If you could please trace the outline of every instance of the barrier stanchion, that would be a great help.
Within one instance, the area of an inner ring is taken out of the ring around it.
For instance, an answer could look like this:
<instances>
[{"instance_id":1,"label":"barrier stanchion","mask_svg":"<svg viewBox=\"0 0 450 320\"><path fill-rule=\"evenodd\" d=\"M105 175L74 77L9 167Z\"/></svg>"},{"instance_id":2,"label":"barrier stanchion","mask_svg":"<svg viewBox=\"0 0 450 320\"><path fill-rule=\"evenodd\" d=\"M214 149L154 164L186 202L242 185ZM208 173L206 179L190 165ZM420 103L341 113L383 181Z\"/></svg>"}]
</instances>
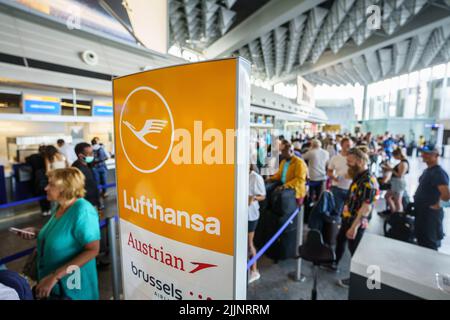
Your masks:
<instances>
[{"instance_id":1,"label":"barrier stanchion","mask_svg":"<svg viewBox=\"0 0 450 320\"><path fill-rule=\"evenodd\" d=\"M300 209L300 211L297 217L297 232L296 247L296 251L302 245L303 241L303 237L304 217L304 205L302 205ZM296 264L296 271L291 273L288 275L292 280L302 282L306 279L304 275L302 275L301 270L302 259L298 257Z\"/></svg>"},{"instance_id":2,"label":"barrier stanchion","mask_svg":"<svg viewBox=\"0 0 450 320\"><path fill-rule=\"evenodd\" d=\"M112 271L113 296L114 300L120 300L120 277L118 263L117 245L116 240L116 216L107 218L108 230L108 240L110 248L109 248Z\"/></svg>"}]
</instances>

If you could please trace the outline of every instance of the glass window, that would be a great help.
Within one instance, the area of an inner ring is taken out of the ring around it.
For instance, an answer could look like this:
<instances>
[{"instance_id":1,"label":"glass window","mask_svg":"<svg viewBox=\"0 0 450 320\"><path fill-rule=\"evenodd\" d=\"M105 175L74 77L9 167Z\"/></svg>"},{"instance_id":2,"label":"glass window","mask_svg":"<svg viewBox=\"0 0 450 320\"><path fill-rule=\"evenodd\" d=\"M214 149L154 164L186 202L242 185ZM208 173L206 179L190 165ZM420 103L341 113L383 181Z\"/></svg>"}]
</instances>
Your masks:
<instances>
[{"instance_id":1,"label":"glass window","mask_svg":"<svg viewBox=\"0 0 450 320\"><path fill-rule=\"evenodd\" d=\"M441 65L437 65L432 68L432 79L441 79L445 77L446 69L446 64L439 64Z\"/></svg>"},{"instance_id":2,"label":"glass window","mask_svg":"<svg viewBox=\"0 0 450 320\"><path fill-rule=\"evenodd\" d=\"M400 75L399 80L398 87L399 89L403 89L407 87L408 85L408 74L405 74L401 76Z\"/></svg>"},{"instance_id":3,"label":"glass window","mask_svg":"<svg viewBox=\"0 0 450 320\"><path fill-rule=\"evenodd\" d=\"M441 100L442 92L443 79L438 79L440 80L433 80L431 83L430 103L429 114L430 117L439 118Z\"/></svg>"},{"instance_id":4,"label":"glass window","mask_svg":"<svg viewBox=\"0 0 450 320\"><path fill-rule=\"evenodd\" d=\"M409 88L407 91L406 99L405 100L405 108L404 117L407 118L414 118L416 110L417 102L417 87L413 87L415 88Z\"/></svg>"},{"instance_id":5,"label":"glass window","mask_svg":"<svg viewBox=\"0 0 450 320\"><path fill-rule=\"evenodd\" d=\"M410 88L413 88L418 86L419 80L419 72L416 71L409 74L409 80L408 84Z\"/></svg>"},{"instance_id":6,"label":"glass window","mask_svg":"<svg viewBox=\"0 0 450 320\"><path fill-rule=\"evenodd\" d=\"M402 89L397 92L397 105L396 116L398 117L402 117L404 116L405 108L406 101L407 89Z\"/></svg>"}]
</instances>

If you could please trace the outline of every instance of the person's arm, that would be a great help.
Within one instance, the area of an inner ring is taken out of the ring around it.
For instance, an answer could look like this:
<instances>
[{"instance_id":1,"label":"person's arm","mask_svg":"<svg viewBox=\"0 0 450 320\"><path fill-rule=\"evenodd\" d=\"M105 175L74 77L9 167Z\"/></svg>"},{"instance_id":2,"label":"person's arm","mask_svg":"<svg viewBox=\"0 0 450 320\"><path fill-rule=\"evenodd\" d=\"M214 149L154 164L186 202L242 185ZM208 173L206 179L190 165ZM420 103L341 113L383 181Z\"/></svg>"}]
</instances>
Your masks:
<instances>
[{"instance_id":1,"label":"person's arm","mask_svg":"<svg viewBox=\"0 0 450 320\"><path fill-rule=\"evenodd\" d=\"M351 239L355 239L357 232L363 221L363 219L367 219L372 209L372 205L366 202L365 201L357 213L357 215L354 220L351 227L350 228L347 232L347 238Z\"/></svg>"},{"instance_id":2,"label":"person's arm","mask_svg":"<svg viewBox=\"0 0 450 320\"><path fill-rule=\"evenodd\" d=\"M330 179L335 180L337 179L337 177L334 173L334 169L330 169L330 166L327 170L327 175Z\"/></svg>"},{"instance_id":3,"label":"person's arm","mask_svg":"<svg viewBox=\"0 0 450 320\"><path fill-rule=\"evenodd\" d=\"M17 233L17 235L21 237L23 239L28 240L32 240L36 239L40 231L40 229L33 227L28 227L23 229L23 230L26 231L33 233L34 235L29 234L25 233Z\"/></svg>"},{"instance_id":4,"label":"person's arm","mask_svg":"<svg viewBox=\"0 0 450 320\"><path fill-rule=\"evenodd\" d=\"M359 209L351 227L349 229L346 234L347 238L351 239L355 239L358 230L361 225L365 219L369 216L373 206L376 196L378 190L376 186L372 185L368 186L365 186L362 196L364 201L360 209Z\"/></svg>"},{"instance_id":5,"label":"person's arm","mask_svg":"<svg viewBox=\"0 0 450 320\"><path fill-rule=\"evenodd\" d=\"M276 181L280 181L281 179L281 175L284 164L283 160L280 164L280 166L278 170L274 175L270 177L266 180L267 182Z\"/></svg>"},{"instance_id":6,"label":"person's arm","mask_svg":"<svg viewBox=\"0 0 450 320\"><path fill-rule=\"evenodd\" d=\"M438 187L440 194L440 199L443 201L449 201L450 199L450 190L448 185L439 185Z\"/></svg>"},{"instance_id":7,"label":"person's arm","mask_svg":"<svg viewBox=\"0 0 450 320\"><path fill-rule=\"evenodd\" d=\"M440 193L440 200L444 201L448 201L450 200L449 179L448 175L444 172L439 173L439 174L434 176L433 179L435 182L437 186ZM440 208L440 206L439 202L431 206L431 208L438 209Z\"/></svg>"},{"instance_id":8,"label":"person's arm","mask_svg":"<svg viewBox=\"0 0 450 320\"><path fill-rule=\"evenodd\" d=\"M41 280L36 287L36 294L37 298L41 298L49 296L53 288L62 278L68 274L67 272L68 268L72 266L76 266L80 268L88 262L92 260L99 254L100 246L100 241L96 240L85 245L83 251L73 259L64 265L55 270L54 272L48 275Z\"/></svg>"},{"instance_id":9,"label":"person's arm","mask_svg":"<svg viewBox=\"0 0 450 320\"><path fill-rule=\"evenodd\" d=\"M255 185L253 189L253 193L255 193L255 195L249 196L249 205L255 201L261 201L265 200L266 192L264 181L264 179L260 176L258 175L256 176Z\"/></svg>"},{"instance_id":10,"label":"person's arm","mask_svg":"<svg viewBox=\"0 0 450 320\"><path fill-rule=\"evenodd\" d=\"M45 158L45 171L47 174L50 170L50 160L49 162L48 158Z\"/></svg>"},{"instance_id":11,"label":"person's arm","mask_svg":"<svg viewBox=\"0 0 450 320\"><path fill-rule=\"evenodd\" d=\"M333 158L329 161L327 171L327 175L331 180L335 180L335 182L338 178L337 174L336 176L335 173L335 167L333 162Z\"/></svg>"},{"instance_id":12,"label":"person's arm","mask_svg":"<svg viewBox=\"0 0 450 320\"><path fill-rule=\"evenodd\" d=\"M310 153L309 149L308 151L303 154L303 158L305 161L309 161Z\"/></svg>"},{"instance_id":13,"label":"person's arm","mask_svg":"<svg viewBox=\"0 0 450 320\"><path fill-rule=\"evenodd\" d=\"M103 148L102 146L99 150L99 158L101 162L103 162L107 160L108 158L104 149Z\"/></svg>"}]
</instances>

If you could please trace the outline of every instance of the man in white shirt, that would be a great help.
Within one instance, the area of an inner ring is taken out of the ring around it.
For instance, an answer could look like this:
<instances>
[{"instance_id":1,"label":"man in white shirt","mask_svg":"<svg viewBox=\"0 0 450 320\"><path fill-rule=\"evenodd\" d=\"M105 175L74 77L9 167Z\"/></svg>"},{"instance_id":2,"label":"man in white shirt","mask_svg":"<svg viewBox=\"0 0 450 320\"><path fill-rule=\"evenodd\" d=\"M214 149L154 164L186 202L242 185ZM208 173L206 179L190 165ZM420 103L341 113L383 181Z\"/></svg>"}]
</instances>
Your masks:
<instances>
[{"instance_id":1,"label":"man in white shirt","mask_svg":"<svg viewBox=\"0 0 450 320\"><path fill-rule=\"evenodd\" d=\"M76 154L75 153L74 148L72 145L65 143L66 142L62 139L58 139L57 142L58 149L60 153L64 155L66 159L69 164L69 166L73 164L78 158Z\"/></svg>"},{"instance_id":2,"label":"man in white shirt","mask_svg":"<svg viewBox=\"0 0 450 320\"><path fill-rule=\"evenodd\" d=\"M303 155L303 159L308 162L308 169L310 181L310 196L312 201L316 201L319 197L324 188L327 177L327 173L326 169L327 163L329 159L329 153L322 148L322 144L319 140L315 139L311 141L311 149Z\"/></svg>"},{"instance_id":3,"label":"man in white shirt","mask_svg":"<svg viewBox=\"0 0 450 320\"><path fill-rule=\"evenodd\" d=\"M337 213L341 214L346 199L348 195L349 188L351 184L352 180L348 174L347 155L352 146L352 141L348 138L344 137L341 141L341 152L333 157L329 161L327 173L332 183L331 191L334 195Z\"/></svg>"},{"instance_id":4,"label":"man in white shirt","mask_svg":"<svg viewBox=\"0 0 450 320\"><path fill-rule=\"evenodd\" d=\"M248 247L250 255L250 259L256 255L256 249L253 241L255 232L260 214L259 211L259 201L263 201L266 195L266 191L264 182L263 178L256 172L255 164L250 164L249 187L249 197L248 201L249 205L248 218ZM259 279L260 275L257 269L256 261L251 267L250 275L248 282L250 283Z\"/></svg>"}]
</instances>

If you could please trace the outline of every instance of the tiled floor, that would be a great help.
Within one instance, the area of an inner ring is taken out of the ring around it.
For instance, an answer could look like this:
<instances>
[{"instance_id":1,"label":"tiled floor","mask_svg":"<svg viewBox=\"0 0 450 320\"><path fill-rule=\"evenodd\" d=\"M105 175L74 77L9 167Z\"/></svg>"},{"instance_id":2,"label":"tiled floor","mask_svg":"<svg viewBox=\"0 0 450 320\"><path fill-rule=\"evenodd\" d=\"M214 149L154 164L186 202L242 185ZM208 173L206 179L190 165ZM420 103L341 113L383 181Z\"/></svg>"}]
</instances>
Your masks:
<instances>
[{"instance_id":1,"label":"tiled floor","mask_svg":"<svg viewBox=\"0 0 450 320\"><path fill-rule=\"evenodd\" d=\"M296 269L296 260L290 259L274 263L268 258L263 256L258 263L261 275L261 279L248 286L248 299L290 299L294 300L301 299L310 299L312 284L312 269L310 263L303 261L302 266L302 273L307 277L304 282L292 281L288 275ZM37 212L38 207L26 206L26 219L20 219L10 216L0 221L0 258L35 245L33 241L21 240L11 233L7 231L7 227L13 225L21 228L29 225L42 226L48 218L42 218ZM347 300L348 290L336 286L336 279L348 277L350 261L350 256L347 251L341 262L339 274L320 269L318 275L318 299L337 300ZM109 266L99 269L99 282L101 294L101 299L110 299L112 295L111 271ZM408 178L409 195L413 195L418 183L418 179L425 166L420 159L411 159L411 169ZM445 229L449 235L444 240L440 251L450 254L450 214L447 210L445 218ZM374 215L368 232L382 233L382 225L383 221L378 215ZM113 193L106 203L106 213L115 213L115 198ZM27 258L23 258L7 265L9 269L20 271ZM450 159L444 159L441 164L450 173ZM377 204L377 210L384 210L385 204L382 198Z\"/></svg>"}]
</instances>

